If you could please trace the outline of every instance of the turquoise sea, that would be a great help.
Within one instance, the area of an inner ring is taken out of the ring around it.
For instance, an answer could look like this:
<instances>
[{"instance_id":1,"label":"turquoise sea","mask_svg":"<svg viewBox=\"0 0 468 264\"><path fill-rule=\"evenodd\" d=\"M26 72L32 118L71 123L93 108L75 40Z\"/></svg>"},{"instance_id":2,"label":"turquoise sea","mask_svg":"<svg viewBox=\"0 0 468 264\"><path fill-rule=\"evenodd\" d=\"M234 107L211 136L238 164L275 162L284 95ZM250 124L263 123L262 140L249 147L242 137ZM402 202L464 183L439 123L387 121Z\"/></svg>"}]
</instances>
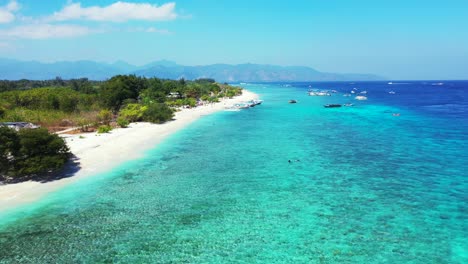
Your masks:
<instances>
[{"instance_id":1,"label":"turquoise sea","mask_svg":"<svg viewBox=\"0 0 468 264\"><path fill-rule=\"evenodd\" d=\"M468 82L411 82L407 83L365 82L350 83L245 84L245 88L258 93L265 102L259 106L238 112L221 112L201 119L173 136L139 160L129 162L106 174L98 175L59 191L34 204L0 215L0 263L424 263L468 263ZM309 88L337 90L332 96L316 97L306 95ZM367 91L368 101L357 101L343 93ZM324 108L322 104L353 102L355 106L332 109ZM288 99L296 99L298 104L289 104Z\"/></svg>"}]
</instances>

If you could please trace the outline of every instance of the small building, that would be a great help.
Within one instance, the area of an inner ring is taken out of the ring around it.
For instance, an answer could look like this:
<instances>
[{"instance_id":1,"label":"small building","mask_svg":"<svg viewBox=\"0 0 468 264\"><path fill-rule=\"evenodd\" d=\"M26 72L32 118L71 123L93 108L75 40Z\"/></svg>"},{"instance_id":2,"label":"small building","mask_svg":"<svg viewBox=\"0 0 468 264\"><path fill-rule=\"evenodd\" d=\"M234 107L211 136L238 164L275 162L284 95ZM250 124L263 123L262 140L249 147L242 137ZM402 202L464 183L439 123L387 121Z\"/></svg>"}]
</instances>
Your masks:
<instances>
[{"instance_id":1,"label":"small building","mask_svg":"<svg viewBox=\"0 0 468 264\"><path fill-rule=\"evenodd\" d=\"M22 129L32 129L39 128L41 127L32 123L24 122L2 122L4 123L0 123L0 127L8 127L17 131L21 130Z\"/></svg>"},{"instance_id":2,"label":"small building","mask_svg":"<svg viewBox=\"0 0 468 264\"><path fill-rule=\"evenodd\" d=\"M168 96L167 94L167 98L180 98L182 97L180 93L178 92L170 92Z\"/></svg>"}]
</instances>

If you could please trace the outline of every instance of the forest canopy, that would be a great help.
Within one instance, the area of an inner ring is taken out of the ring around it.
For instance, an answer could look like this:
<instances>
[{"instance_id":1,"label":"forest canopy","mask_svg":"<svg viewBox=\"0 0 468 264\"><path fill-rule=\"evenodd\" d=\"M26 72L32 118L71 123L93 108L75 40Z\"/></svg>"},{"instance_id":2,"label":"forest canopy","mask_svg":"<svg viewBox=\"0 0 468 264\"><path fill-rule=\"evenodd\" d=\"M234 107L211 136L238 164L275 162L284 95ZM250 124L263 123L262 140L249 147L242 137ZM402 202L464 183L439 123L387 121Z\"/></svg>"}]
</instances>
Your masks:
<instances>
[{"instance_id":1,"label":"forest canopy","mask_svg":"<svg viewBox=\"0 0 468 264\"><path fill-rule=\"evenodd\" d=\"M52 132L71 127L86 132L96 131L100 133L107 133L117 126L124 128L132 122L145 121L159 124L169 121L174 117L174 112L182 108L195 107L200 104L217 102L222 98L229 98L242 94L242 88L217 83L212 79L201 79L193 81L181 80L167 80L155 78L145 78L132 75L117 75L106 81L91 81L87 79L64 80L57 78L53 80L37 81L24 80L14 81L0 81L0 180L23 179L28 179L40 177L45 174L58 170L64 166L68 160L70 153L63 139ZM38 129L21 129L17 131L2 125L2 122L29 122L43 127Z\"/></svg>"},{"instance_id":2,"label":"forest canopy","mask_svg":"<svg viewBox=\"0 0 468 264\"><path fill-rule=\"evenodd\" d=\"M112 120L125 119L129 122L142 121L161 123L171 120L173 116L173 112L182 107L194 107L200 103L208 103L217 102L221 98L237 96L242 93L242 88L217 83L212 79L200 79L193 81L181 80L167 80L155 78L145 78L132 75L117 75L106 81L91 81L87 79L61 80L61 78L45 81L31 81L27 80L11 81L0 81L0 122L8 122L19 121L36 123L51 130L59 130L64 127L87 125L92 124L97 125L102 122L98 118L100 111L107 110L112 113ZM138 108L140 112L135 116L128 113Z\"/></svg>"}]
</instances>

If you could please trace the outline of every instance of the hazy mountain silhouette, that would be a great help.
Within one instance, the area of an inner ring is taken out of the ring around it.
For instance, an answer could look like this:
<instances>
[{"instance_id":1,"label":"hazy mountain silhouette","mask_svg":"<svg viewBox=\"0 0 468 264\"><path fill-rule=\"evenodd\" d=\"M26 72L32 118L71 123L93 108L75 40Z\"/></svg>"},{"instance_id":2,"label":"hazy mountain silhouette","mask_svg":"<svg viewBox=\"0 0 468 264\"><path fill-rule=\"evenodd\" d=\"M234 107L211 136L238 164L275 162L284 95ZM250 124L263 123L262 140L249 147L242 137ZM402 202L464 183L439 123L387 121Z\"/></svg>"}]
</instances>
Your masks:
<instances>
[{"instance_id":1,"label":"hazy mountain silhouette","mask_svg":"<svg viewBox=\"0 0 468 264\"><path fill-rule=\"evenodd\" d=\"M152 62L143 66L135 66L122 61L118 61L111 64L92 61L68 61L49 63L45 63L34 61L22 61L10 59L0 59L0 79L14 80L23 79L39 80L60 77L64 79L79 78L88 78L94 80L104 80L118 74L135 74L139 76L175 79L185 78L190 80L200 78L213 78L221 82L235 82L239 81L250 82L299 81L338 81L361 80L382 80L385 78L372 74L346 74L328 73L320 72L310 67L298 66L278 66L272 65L250 64L228 65L230 64L217 64L202 66L187 66L179 65L174 62L165 60Z\"/></svg>"}]
</instances>

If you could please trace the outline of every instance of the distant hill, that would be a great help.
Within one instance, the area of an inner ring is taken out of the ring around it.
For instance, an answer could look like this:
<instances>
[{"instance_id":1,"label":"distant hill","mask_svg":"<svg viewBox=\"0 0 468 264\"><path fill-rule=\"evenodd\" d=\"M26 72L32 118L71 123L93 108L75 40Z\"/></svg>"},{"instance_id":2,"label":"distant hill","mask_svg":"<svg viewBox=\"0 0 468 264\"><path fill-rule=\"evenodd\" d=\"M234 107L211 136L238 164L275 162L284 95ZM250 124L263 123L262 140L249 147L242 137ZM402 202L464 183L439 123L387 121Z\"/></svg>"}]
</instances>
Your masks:
<instances>
[{"instance_id":1,"label":"distant hill","mask_svg":"<svg viewBox=\"0 0 468 264\"><path fill-rule=\"evenodd\" d=\"M300 66L291 66L287 67L271 65L249 64L230 65L226 64L217 64L202 66L183 66L171 61L157 61L140 67L129 64L123 61L118 61L111 64L87 61L44 63L33 61L23 61L8 59L0 59L0 79L14 80L23 79L40 80L60 77L64 79L81 78L86 78L94 80L104 80L118 74L135 74L139 76L175 79L185 78L190 80L200 78L213 78L221 82L236 82L240 81L249 82L300 81L338 81L361 80L382 80L385 78L372 74L341 74L320 72L312 68Z\"/></svg>"},{"instance_id":2,"label":"distant hill","mask_svg":"<svg viewBox=\"0 0 468 264\"><path fill-rule=\"evenodd\" d=\"M239 81L250 82L263 82L286 81L337 81L360 80L382 80L385 78L371 74L346 74L324 73L308 67L298 66L293 66L287 67L270 65L248 64L233 65L221 64L203 66L186 66L174 65L170 66L158 65L133 72L137 75L149 77L161 77L175 79L186 78L184 79L213 78L219 81L235 82Z\"/></svg>"},{"instance_id":3,"label":"distant hill","mask_svg":"<svg viewBox=\"0 0 468 264\"><path fill-rule=\"evenodd\" d=\"M89 61L62 62L48 63L44 63L33 61L22 61L7 59L0 59L0 79L13 80L25 79L38 80L52 79L56 77L60 77L64 79L79 78L85 77L94 80L102 80L114 75L128 72L128 68L127 70L122 69L119 65L115 65L100 63Z\"/></svg>"}]
</instances>

